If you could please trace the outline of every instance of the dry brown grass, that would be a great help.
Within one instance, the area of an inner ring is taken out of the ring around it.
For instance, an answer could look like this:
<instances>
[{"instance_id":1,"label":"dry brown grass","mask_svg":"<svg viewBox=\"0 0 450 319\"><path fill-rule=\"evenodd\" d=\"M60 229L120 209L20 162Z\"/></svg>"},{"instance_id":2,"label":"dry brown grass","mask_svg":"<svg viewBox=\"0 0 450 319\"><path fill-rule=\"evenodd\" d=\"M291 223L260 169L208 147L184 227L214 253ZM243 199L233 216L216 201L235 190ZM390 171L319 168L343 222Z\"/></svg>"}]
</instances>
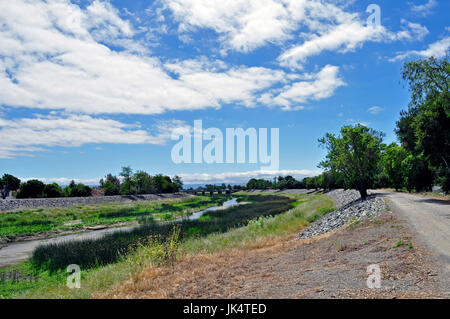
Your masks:
<instances>
[{"instance_id":1,"label":"dry brown grass","mask_svg":"<svg viewBox=\"0 0 450 319\"><path fill-rule=\"evenodd\" d=\"M147 267L132 280L127 281L113 291L95 294L94 298L283 298L435 298L444 297L445 293L438 289L435 265L421 248L415 245L413 250L405 246L394 248L395 241L399 239L406 241L412 239L406 227L391 227L403 225L389 213L378 223L367 222L359 224L354 229L344 228L312 239L292 240L295 235L263 238L256 240L250 247L207 253L199 253L182 256L175 264L173 268L167 266L155 267ZM367 265L374 262L379 262L383 272L383 288L378 290L371 290L365 287ZM340 243L346 249L336 249L336 243Z\"/></svg>"},{"instance_id":2,"label":"dry brown grass","mask_svg":"<svg viewBox=\"0 0 450 319\"><path fill-rule=\"evenodd\" d=\"M297 233L285 236L269 237L258 237L248 248L239 248L210 253L185 254L172 265L166 265L160 266L150 265L140 273L127 281L111 292L94 294L93 298L133 299L144 298L160 299L165 298L190 298L190 295L181 296L175 292L181 287L190 287L194 290L204 289L208 291L208 287L217 289L224 283L226 277L234 277L233 280L240 279L231 273L242 272L248 269L254 260L259 259L263 256L269 260L279 256L288 250L304 245L309 245L331 236L340 230L336 230L311 238L295 240ZM200 278L207 279L207 285L202 287L196 286L196 280ZM270 273L260 275L264 278L272 277ZM229 289L228 294L232 295L235 291ZM220 298L224 296L219 294L214 297ZM206 292L205 297L212 298ZM234 288L239 289L239 284Z\"/></svg>"},{"instance_id":3,"label":"dry brown grass","mask_svg":"<svg viewBox=\"0 0 450 319\"><path fill-rule=\"evenodd\" d=\"M201 278L224 278L239 269L243 270L250 266L253 259L257 258L263 255L269 258L273 258L286 250L302 244L307 241L292 241L294 235L268 238L259 238L248 248L227 250L214 253L200 253L193 255L186 255L181 257L172 267L168 266L152 266L148 267L135 278L128 280L120 287L114 291L93 296L95 298L174 298L174 292L182 286L186 287L195 284L196 279ZM217 288L221 286L221 280L210 280L211 287Z\"/></svg>"}]
</instances>

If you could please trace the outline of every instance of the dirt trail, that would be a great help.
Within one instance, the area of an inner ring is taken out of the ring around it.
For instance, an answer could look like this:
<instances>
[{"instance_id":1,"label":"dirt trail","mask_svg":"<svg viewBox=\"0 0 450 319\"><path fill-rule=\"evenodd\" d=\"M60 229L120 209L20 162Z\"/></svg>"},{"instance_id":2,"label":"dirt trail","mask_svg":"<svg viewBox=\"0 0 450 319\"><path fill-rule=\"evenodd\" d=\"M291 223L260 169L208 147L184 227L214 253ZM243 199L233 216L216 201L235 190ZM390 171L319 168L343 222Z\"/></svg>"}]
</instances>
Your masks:
<instances>
[{"instance_id":1,"label":"dirt trail","mask_svg":"<svg viewBox=\"0 0 450 319\"><path fill-rule=\"evenodd\" d=\"M213 254L203 254L186 257L175 264L173 269L169 267L150 268L146 270L133 282L128 282L112 293L95 297L132 298L323 298L376 297L380 298L407 297L438 297L449 298L448 291L442 291L437 278L438 265L430 255L415 242L404 222L397 219L390 213L386 213L375 221L357 224L355 228L343 228L332 234L323 235L319 238L306 240L283 240L258 243L263 248L243 249ZM367 266L378 263L381 269L382 285L380 289L367 289ZM406 243L396 247L398 242Z\"/></svg>"},{"instance_id":2,"label":"dirt trail","mask_svg":"<svg viewBox=\"0 0 450 319\"><path fill-rule=\"evenodd\" d=\"M450 201L431 198L426 198L421 196L404 193L381 191L371 191L387 199L390 207L398 217L404 220L412 230L418 241L437 255L442 264L442 282L446 290L450 290Z\"/></svg>"}]
</instances>

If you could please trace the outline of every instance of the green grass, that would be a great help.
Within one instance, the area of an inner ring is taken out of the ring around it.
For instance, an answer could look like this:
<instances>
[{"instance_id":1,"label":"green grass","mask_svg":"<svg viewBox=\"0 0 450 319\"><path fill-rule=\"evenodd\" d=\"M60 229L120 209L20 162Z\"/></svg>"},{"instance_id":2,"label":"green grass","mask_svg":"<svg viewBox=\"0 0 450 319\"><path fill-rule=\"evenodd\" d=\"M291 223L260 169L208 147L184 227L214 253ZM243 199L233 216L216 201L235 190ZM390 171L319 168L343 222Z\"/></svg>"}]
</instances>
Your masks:
<instances>
[{"instance_id":1,"label":"green grass","mask_svg":"<svg viewBox=\"0 0 450 319\"><path fill-rule=\"evenodd\" d=\"M316 217L312 218L312 216L317 216L333 209L333 200L327 196L318 194L314 195L295 194L303 197L301 198L309 197L303 203L281 214L270 216L259 217L250 221L247 226L232 229L225 233L216 233L200 238L191 238L182 243L181 250L185 253L192 253L205 252L210 253L226 249L244 248L252 246L257 238L263 238L285 236L300 232L300 230L309 225Z\"/></svg>"},{"instance_id":2,"label":"green grass","mask_svg":"<svg viewBox=\"0 0 450 319\"><path fill-rule=\"evenodd\" d=\"M325 195L317 195L288 194L293 199L303 198L304 202L284 212L269 216L261 216L253 218L244 225L231 227L225 232L217 232L203 235L200 227L192 226L187 230L193 234L184 238L179 247L178 251L180 255L202 252L213 252L230 249L253 247L258 239L263 241L281 236L289 236L297 233L309 224L308 217L329 210L333 207L333 201ZM0 282L0 297L11 298L89 298L94 294L100 292L111 291L114 287L131 278L142 269L143 264L153 264L155 255L160 254L160 244L154 244L146 246L139 246L136 251L114 263L104 266L99 266L82 271L81 289L68 289L65 284L67 275L63 270L51 274L47 271L36 271L28 261L15 268L22 268L29 272L35 272L39 277L38 281L30 283L9 282L5 284ZM250 197L241 197L242 201L249 201ZM243 208L248 205L243 205L234 208ZM265 194L257 196L268 196Z\"/></svg>"},{"instance_id":3,"label":"green grass","mask_svg":"<svg viewBox=\"0 0 450 319\"><path fill-rule=\"evenodd\" d=\"M316 221L320 219L327 214L336 210L336 207L323 207L318 209L317 208L316 212L306 217L306 220L311 223Z\"/></svg>"},{"instance_id":4,"label":"green grass","mask_svg":"<svg viewBox=\"0 0 450 319\"><path fill-rule=\"evenodd\" d=\"M22 292L33 291L39 291L40 288L57 285L64 281L67 276L66 274L62 272L50 274L49 272L43 271L36 271L29 262L24 262L19 265L0 269L0 298L10 298L18 294L22 294ZM12 275L13 271L19 273L19 280L13 280ZM2 273L6 278L8 280L2 280Z\"/></svg>"},{"instance_id":5,"label":"green grass","mask_svg":"<svg viewBox=\"0 0 450 319\"><path fill-rule=\"evenodd\" d=\"M413 249L413 247L412 243L404 242L401 240L397 242L396 242L394 246L394 248L397 248L403 246L407 246L408 249Z\"/></svg>"},{"instance_id":6,"label":"green grass","mask_svg":"<svg viewBox=\"0 0 450 319\"><path fill-rule=\"evenodd\" d=\"M59 208L47 208L31 209L9 212L0 212L0 237L11 237L29 235L33 235L58 230L70 231L72 230L77 231L85 226L108 225L131 222L135 222L144 217L151 217L157 220L162 220L166 221L175 219L177 217L186 216L198 211L212 206L221 205L228 197L224 195L216 195L211 197L207 196L199 196L176 199L167 199L155 201L142 201L127 203L110 203L91 205L75 205L71 207ZM73 221L81 221L81 223L73 224Z\"/></svg>"}]
</instances>

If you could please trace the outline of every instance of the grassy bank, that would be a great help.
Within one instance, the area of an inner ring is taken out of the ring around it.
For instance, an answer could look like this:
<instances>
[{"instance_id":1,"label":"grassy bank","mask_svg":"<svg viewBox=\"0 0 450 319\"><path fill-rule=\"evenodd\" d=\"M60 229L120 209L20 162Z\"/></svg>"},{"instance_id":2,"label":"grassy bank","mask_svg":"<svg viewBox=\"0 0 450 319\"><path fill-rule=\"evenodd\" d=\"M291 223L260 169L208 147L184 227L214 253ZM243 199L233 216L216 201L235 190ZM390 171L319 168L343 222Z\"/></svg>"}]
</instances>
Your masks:
<instances>
[{"instance_id":1,"label":"grassy bank","mask_svg":"<svg viewBox=\"0 0 450 319\"><path fill-rule=\"evenodd\" d=\"M333 206L333 202L329 197L322 195L305 195L295 194L289 196L298 202L291 202L291 208L287 211L270 216L268 215L251 218L249 222L241 222L221 233L217 232L206 234L198 234L186 237L175 245L176 258L198 253L205 253L231 249L250 248L266 244L275 238L287 238L297 233L311 221L317 218L318 214L324 214ZM82 271L82 288L70 290L65 285L67 274L63 271L56 271L53 275L46 271L38 273L38 281L31 283L29 287L25 289L19 284L9 283L5 285L0 285L0 295L8 297L51 298L90 298L93 294L110 291L123 282L138 275L146 267L156 267L170 262L165 255L167 244L155 241L147 245L139 245L133 253L115 263ZM33 271L29 263L25 263L21 266L28 272ZM234 207L236 214L247 205ZM203 219L211 221L213 217ZM250 199L242 197L245 202Z\"/></svg>"},{"instance_id":2,"label":"grassy bank","mask_svg":"<svg viewBox=\"0 0 450 319\"><path fill-rule=\"evenodd\" d=\"M31 262L35 267L55 271L59 269L64 269L71 264L76 264L85 269L117 262L122 256L126 256L140 245L146 246L155 243L165 242L172 233L175 225L171 223L157 223L150 219L150 222L132 230L108 234L101 238L49 244L37 247L31 258ZM241 196L240 200L251 201L250 205L237 206L226 209L209 212L196 220L186 220L176 223L180 232L179 236L181 240L193 237L202 237L212 233L220 233L225 232L231 228L246 224L254 218L279 214L291 208L293 200L287 197L277 196Z\"/></svg>"},{"instance_id":3,"label":"grassy bank","mask_svg":"<svg viewBox=\"0 0 450 319\"><path fill-rule=\"evenodd\" d=\"M290 194L289 198L298 199L292 203L294 207L286 212L278 215L270 216L263 216L253 219L245 226L232 229L230 231L221 234L217 233L211 234L203 238L192 238L183 243L180 248L181 254L204 253L211 253L222 250L240 248L249 248L258 246L277 237L288 237L294 234L298 234L301 230L327 213L334 210L332 199L324 195L312 195Z\"/></svg>"},{"instance_id":4,"label":"grassy bank","mask_svg":"<svg viewBox=\"0 0 450 319\"><path fill-rule=\"evenodd\" d=\"M90 205L75 205L71 207L57 208L50 208L28 209L11 212L0 212L0 239L3 237L13 238L19 236L26 236L55 231L79 231L85 228L100 225L111 225L123 223L136 222L141 218L150 217L158 221L165 221L172 220L178 217L187 216L196 211L200 210L213 206L220 205L226 200L226 196L217 195L212 197L206 196L201 196L173 199L167 199L155 201L142 201L126 203L109 203Z\"/></svg>"}]
</instances>

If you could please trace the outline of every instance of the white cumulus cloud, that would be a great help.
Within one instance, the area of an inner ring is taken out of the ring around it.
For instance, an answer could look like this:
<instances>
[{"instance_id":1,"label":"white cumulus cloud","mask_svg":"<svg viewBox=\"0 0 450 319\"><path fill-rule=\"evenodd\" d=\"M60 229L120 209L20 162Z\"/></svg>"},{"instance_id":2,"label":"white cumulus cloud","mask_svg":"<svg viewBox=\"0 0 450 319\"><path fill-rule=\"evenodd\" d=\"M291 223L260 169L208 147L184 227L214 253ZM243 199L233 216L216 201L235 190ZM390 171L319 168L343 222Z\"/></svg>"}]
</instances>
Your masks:
<instances>
[{"instance_id":1,"label":"white cumulus cloud","mask_svg":"<svg viewBox=\"0 0 450 319\"><path fill-rule=\"evenodd\" d=\"M412 50L404 52L400 52L394 57L389 60L392 62L402 60L411 57L419 57L426 58L430 57L441 58L448 54L450 47L450 37L446 37L433 43L429 44L427 48L422 50Z\"/></svg>"},{"instance_id":2,"label":"white cumulus cloud","mask_svg":"<svg viewBox=\"0 0 450 319\"><path fill-rule=\"evenodd\" d=\"M435 0L427 0L425 3L417 5L412 5L411 9L412 11L413 12L419 15L425 16L431 14L433 9L437 6L437 1Z\"/></svg>"},{"instance_id":3,"label":"white cumulus cloud","mask_svg":"<svg viewBox=\"0 0 450 319\"><path fill-rule=\"evenodd\" d=\"M309 170L305 169L299 170L290 170L261 170L237 172L211 173L181 173L176 175L180 176L185 184L197 184L220 183L245 183L252 178L258 178L272 180L274 177L290 175L297 179L302 179L306 177L319 175L323 171L319 170Z\"/></svg>"},{"instance_id":4,"label":"white cumulus cloud","mask_svg":"<svg viewBox=\"0 0 450 319\"><path fill-rule=\"evenodd\" d=\"M54 115L30 117L28 118L6 119L0 117L0 139L2 142L0 145L0 158L11 158L19 156L31 156L33 152L42 151L46 151L48 147L56 146L67 147L77 147L85 144L92 143L133 144L164 144L170 141L171 134L174 129L180 127L188 127L185 123L176 120L160 122L155 125L153 132L142 129L138 124L127 124L115 120L100 118L95 118L88 115L68 115L66 116Z\"/></svg>"},{"instance_id":5,"label":"white cumulus cloud","mask_svg":"<svg viewBox=\"0 0 450 319\"><path fill-rule=\"evenodd\" d=\"M246 106L255 106L265 91L276 85L284 84L295 79L296 75L265 67L237 65L227 65L222 61L200 57L189 60L162 61L162 58L149 54L139 41L134 38L136 31L131 24L120 16L118 10L108 2L98 0L94 1L84 9L67 0L28 1L18 0L12 2L0 1L0 43L0 104L12 107L23 107L39 109L62 110L68 112L90 114L159 114L169 111L192 110L220 107L224 104L231 103ZM259 12L254 2L248 13L249 24ZM282 11L289 9L293 16L295 4L290 2L282 6L273 4ZM328 92L313 92L311 99L321 96L329 96ZM215 9L207 2L205 14ZM242 8L244 3L230 5L233 8ZM224 21L224 25L233 24L233 21ZM108 44L112 45L116 49L111 49Z\"/></svg>"},{"instance_id":6,"label":"white cumulus cloud","mask_svg":"<svg viewBox=\"0 0 450 319\"><path fill-rule=\"evenodd\" d=\"M308 74L304 75L304 80L294 82L286 86L279 90L275 90L271 93L267 93L262 96L260 100L262 102L269 105L280 105L284 107L283 109L287 111L293 110L292 105L296 105L307 102L311 100L320 100L331 96L337 88L346 84L339 76L339 67L330 65L326 65L318 73ZM303 106L294 106L294 108L303 109Z\"/></svg>"}]
</instances>

